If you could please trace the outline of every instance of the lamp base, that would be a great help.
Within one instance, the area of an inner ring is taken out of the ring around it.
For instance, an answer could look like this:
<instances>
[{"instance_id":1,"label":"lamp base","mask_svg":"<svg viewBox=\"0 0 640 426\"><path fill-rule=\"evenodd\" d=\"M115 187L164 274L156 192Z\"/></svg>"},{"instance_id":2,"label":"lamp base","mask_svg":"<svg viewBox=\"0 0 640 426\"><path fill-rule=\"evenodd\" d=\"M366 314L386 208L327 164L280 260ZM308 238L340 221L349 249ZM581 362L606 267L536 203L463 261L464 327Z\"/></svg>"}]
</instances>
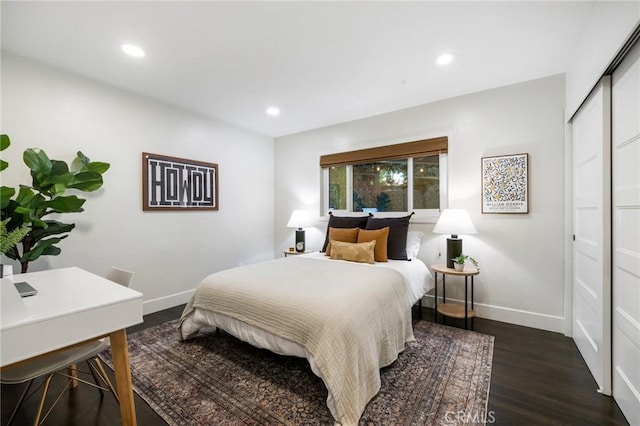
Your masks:
<instances>
[{"instance_id":1,"label":"lamp base","mask_svg":"<svg viewBox=\"0 0 640 426\"><path fill-rule=\"evenodd\" d=\"M454 263L452 259L462 254L462 239L456 238L447 238L447 268L454 268Z\"/></svg>"},{"instance_id":2,"label":"lamp base","mask_svg":"<svg viewBox=\"0 0 640 426\"><path fill-rule=\"evenodd\" d=\"M305 250L305 231L302 229L297 229L296 232L295 242L296 241L295 247L297 252L304 252Z\"/></svg>"}]
</instances>

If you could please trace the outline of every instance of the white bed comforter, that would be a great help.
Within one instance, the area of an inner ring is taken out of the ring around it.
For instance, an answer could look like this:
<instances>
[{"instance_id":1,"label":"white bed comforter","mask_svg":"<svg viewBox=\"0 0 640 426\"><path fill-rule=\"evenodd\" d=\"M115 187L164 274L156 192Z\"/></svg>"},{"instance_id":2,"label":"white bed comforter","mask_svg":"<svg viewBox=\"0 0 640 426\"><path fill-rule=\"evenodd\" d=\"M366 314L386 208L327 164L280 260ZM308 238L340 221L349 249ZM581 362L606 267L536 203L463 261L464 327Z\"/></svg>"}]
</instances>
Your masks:
<instances>
[{"instance_id":1,"label":"white bed comforter","mask_svg":"<svg viewBox=\"0 0 640 426\"><path fill-rule=\"evenodd\" d=\"M323 381L329 392L327 404L336 421L344 425L356 424L369 401L380 389L380 368L392 363L403 349L405 343L414 339L411 324L411 306L424 294L428 272L423 277L421 286L415 274L402 274L395 269L407 267L396 263L370 265L339 261L317 261L327 259L319 254L314 256L298 256L230 269L213 274L203 280L183 313L179 335L183 340L193 334L205 323L232 330L236 336L255 344L255 339L241 334L228 322L246 324L252 329L263 330L265 335L258 338L258 346L265 347L275 346L276 352L297 355L303 355L309 360L312 369ZM294 343L280 348L278 340ZM275 343L268 340L275 336Z\"/></svg>"}]
</instances>

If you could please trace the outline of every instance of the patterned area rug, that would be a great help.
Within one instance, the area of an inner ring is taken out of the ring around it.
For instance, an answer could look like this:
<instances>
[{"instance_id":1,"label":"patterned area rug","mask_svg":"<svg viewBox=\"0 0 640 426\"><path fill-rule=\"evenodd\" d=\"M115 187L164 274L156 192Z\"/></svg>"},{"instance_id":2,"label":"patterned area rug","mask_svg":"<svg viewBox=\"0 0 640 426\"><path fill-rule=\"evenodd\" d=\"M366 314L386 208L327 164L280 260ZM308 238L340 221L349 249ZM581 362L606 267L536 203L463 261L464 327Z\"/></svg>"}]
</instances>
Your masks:
<instances>
[{"instance_id":1,"label":"patterned area rug","mask_svg":"<svg viewBox=\"0 0 640 426\"><path fill-rule=\"evenodd\" d=\"M333 425L334 421L326 405L327 391L321 380L313 374L306 359L281 356L248 345L227 334L207 330L188 342L177 342L177 319L136 333L129 336L130 361L135 391L162 417L171 425ZM360 421L360 425L431 425L482 424L486 418L494 340L492 336L422 321L414 325L416 342L409 343L395 363L381 370L382 386L380 392L368 404ZM111 366L110 352L100 355Z\"/></svg>"}]
</instances>

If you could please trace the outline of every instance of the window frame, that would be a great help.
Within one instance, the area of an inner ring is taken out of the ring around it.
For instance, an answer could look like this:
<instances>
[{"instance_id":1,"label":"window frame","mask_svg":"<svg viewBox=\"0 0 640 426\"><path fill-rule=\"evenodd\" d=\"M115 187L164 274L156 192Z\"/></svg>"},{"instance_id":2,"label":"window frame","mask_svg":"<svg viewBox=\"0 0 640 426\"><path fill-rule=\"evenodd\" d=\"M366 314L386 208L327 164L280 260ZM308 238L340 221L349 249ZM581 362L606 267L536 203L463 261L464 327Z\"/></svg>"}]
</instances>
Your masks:
<instances>
[{"instance_id":1,"label":"window frame","mask_svg":"<svg viewBox=\"0 0 640 426\"><path fill-rule=\"evenodd\" d=\"M429 222L438 218L441 210L448 207L448 137L435 138L398 144L387 145L373 148L321 156L320 163L322 174L322 216L326 215L330 212L338 213L344 215L355 215L362 214L362 212L353 212L353 182L352 165L361 164L383 160L407 159L407 200L408 212L380 212L389 217L405 215L410 212L415 212L417 219L422 218ZM413 199L413 158L426 157L424 156L439 155L439 209L413 209ZM333 166L346 166L346 210L329 209L329 169Z\"/></svg>"}]
</instances>

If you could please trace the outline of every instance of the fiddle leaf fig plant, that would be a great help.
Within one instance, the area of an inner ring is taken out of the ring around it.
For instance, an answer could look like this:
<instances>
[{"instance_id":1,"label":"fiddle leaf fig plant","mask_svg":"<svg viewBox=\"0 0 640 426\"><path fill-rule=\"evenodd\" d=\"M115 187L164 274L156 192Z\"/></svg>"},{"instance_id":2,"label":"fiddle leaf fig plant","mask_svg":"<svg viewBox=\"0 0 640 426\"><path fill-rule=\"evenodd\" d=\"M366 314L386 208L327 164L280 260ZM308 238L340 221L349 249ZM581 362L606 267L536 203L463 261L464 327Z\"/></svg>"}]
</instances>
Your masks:
<instances>
[{"instance_id":1,"label":"fiddle leaf fig plant","mask_svg":"<svg viewBox=\"0 0 640 426\"><path fill-rule=\"evenodd\" d=\"M22 273L27 272L29 263L44 255L57 255L61 253L61 249L55 245L67 237L76 225L72 223L65 223L46 217L53 214L82 212L86 200L75 195L67 195L67 190L75 190L85 192L92 192L103 186L102 176L111 166L103 162L93 162L79 150L70 167L65 162L49 158L43 150L29 148L23 152L23 161L30 170L32 181L31 185L20 185L19 190L4 186L0 187L0 208L2 221L8 220L6 226L8 232L28 226L31 230L21 239L21 249L15 244L5 255L21 263ZM7 135L2 135L3 139L9 140Z\"/></svg>"}]
</instances>

